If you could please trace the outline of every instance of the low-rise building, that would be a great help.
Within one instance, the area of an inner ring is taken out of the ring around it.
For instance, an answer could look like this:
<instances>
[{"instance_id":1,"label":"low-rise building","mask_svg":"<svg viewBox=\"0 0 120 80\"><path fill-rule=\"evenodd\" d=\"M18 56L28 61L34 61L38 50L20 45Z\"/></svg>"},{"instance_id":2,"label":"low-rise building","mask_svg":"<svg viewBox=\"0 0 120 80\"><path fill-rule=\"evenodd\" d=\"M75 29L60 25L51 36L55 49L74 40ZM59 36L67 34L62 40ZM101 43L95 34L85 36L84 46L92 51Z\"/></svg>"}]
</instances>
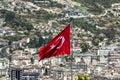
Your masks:
<instances>
[{"instance_id":1,"label":"low-rise building","mask_svg":"<svg viewBox=\"0 0 120 80\"><path fill-rule=\"evenodd\" d=\"M0 38L0 45L4 45L2 46L8 45L9 41L10 40L7 40Z\"/></svg>"}]
</instances>

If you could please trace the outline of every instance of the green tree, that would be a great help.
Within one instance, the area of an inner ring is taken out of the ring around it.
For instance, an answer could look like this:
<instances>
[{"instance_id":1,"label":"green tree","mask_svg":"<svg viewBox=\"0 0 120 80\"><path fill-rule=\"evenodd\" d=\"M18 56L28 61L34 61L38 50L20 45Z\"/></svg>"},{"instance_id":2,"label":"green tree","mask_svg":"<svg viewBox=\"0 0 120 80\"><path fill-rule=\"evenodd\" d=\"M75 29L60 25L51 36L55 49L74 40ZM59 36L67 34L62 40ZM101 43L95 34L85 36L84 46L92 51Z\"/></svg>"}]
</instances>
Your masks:
<instances>
[{"instance_id":1,"label":"green tree","mask_svg":"<svg viewBox=\"0 0 120 80\"><path fill-rule=\"evenodd\" d=\"M86 75L78 75L77 78L77 80L89 80L89 77Z\"/></svg>"},{"instance_id":2,"label":"green tree","mask_svg":"<svg viewBox=\"0 0 120 80\"><path fill-rule=\"evenodd\" d=\"M82 42L81 44L80 42L80 47L82 48L82 52L84 52L88 51L89 46L86 42Z\"/></svg>"},{"instance_id":3,"label":"green tree","mask_svg":"<svg viewBox=\"0 0 120 80\"><path fill-rule=\"evenodd\" d=\"M12 55L8 55L8 57L7 57L10 63L12 60Z\"/></svg>"},{"instance_id":4,"label":"green tree","mask_svg":"<svg viewBox=\"0 0 120 80\"><path fill-rule=\"evenodd\" d=\"M7 22L11 22L15 17L15 13L11 12L7 12L5 16L5 21Z\"/></svg>"},{"instance_id":5,"label":"green tree","mask_svg":"<svg viewBox=\"0 0 120 80\"><path fill-rule=\"evenodd\" d=\"M11 53L14 51L10 48L9 51Z\"/></svg>"},{"instance_id":6,"label":"green tree","mask_svg":"<svg viewBox=\"0 0 120 80\"><path fill-rule=\"evenodd\" d=\"M31 60L31 64L34 64L34 60L32 56L30 59Z\"/></svg>"},{"instance_id":7,"label":"green tree","mask_svg":"<svg viewBox=\"0 0 120 80\"><path fill-rule=\"evenodd\" d=\"M92 43L94 46L98 46L99 40L98 38L94 37L92 41Z\"/></svg>"},{"instance_id":8,"label":"green tree","mask_svg":"<svg viewBox=\"0 0 120 80\"><path fill-rule=\"evenodd\" d=\"M45 72L44 75L48 75L48 70L49 69L45 68Z\"/></svg>"},{"instance_id":9,"label":"green tree","mask_svg":"<svg viewBox=\"0 0 120 80\"><path fill-rule=\"evenodd\" d=\"M82 75L78 75L78 80L84 80L84 77Z\"/></svg>"}]
</instances>

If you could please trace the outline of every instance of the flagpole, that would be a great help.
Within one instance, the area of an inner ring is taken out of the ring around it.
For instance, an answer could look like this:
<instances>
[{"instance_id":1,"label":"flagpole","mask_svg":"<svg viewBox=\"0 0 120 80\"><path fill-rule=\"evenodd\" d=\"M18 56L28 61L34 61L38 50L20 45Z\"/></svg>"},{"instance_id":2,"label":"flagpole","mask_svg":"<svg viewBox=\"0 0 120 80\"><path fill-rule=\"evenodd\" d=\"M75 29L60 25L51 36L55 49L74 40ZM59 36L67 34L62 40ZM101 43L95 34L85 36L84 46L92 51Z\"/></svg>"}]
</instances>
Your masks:
<instances>
[{"instance_id":1,"label":"flagpole","mask_svg":"<svg viewBox=\"0 0 120 80\"><path fill-rule=\"evenodd\" d=\"M70 43L71 51L71 61L70 59L71 63L71 80L73 80L73 69L72 71L73 65L73 61L72 63L73 59L73 44L74 46L73 41L73 37L72 39L73 35L73 34L70 35L71 41L71 45ZM73 18L70 18L70 29L71 27L70 31L71 29L70 34L73 29Z\"/></svg>"}]
</instances>

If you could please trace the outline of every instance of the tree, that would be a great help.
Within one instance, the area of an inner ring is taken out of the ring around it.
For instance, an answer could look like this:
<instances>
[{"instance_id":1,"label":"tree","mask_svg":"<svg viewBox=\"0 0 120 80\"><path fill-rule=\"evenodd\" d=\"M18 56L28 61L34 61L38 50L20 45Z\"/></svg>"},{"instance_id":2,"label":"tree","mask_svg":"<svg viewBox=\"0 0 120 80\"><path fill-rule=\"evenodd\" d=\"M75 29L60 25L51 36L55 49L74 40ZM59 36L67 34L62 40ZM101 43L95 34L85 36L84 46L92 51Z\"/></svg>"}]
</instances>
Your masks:
<instances>
[{"instance_id":1,"label":"tree","mask_svg":"<svg viewBox=\"0 0 120 80\"><path fill-rule=\"evenodd\" d=\"M8 55L8 59L10 63L12 60L12 55Z\"/></svg>"},{"instance_id":2,"label":"tree","mask_svg":"<svg viewBox=\"0 0 120 80\"><path fill-rule=\"evenodd\" d=\"M80 47L82 48L82 52L84 52L88 51L89 46L88 45L86 42L82 42L81 44L80 42Z\"/></svg>"},{"instance_id":3,"label":"tree","mask_svg":"<svg viewBox=\"0 0 120 80\"><path fill-rule=\"evenodd\" d=\"M10 48L9 51L11 53L14 51Z\"/></svg>"},{"instance_id":4,"label":"tree","mask_svg":"<svg viewBox=\"0 0 120 80\"><path fill-rule=\"evenodd\" d=\"M48 75L48 70L49 69L45 68L45 72L44 75Z\"/></svg>"},{"instance_id":5,"label":"tree","mask_svg":"<svg viewBox=\"0 0 120 80\"><path fill-rule=\"evenodd\" d=\"M82 75L78 75L78 80L84 80L84 77Z\"/></svg>"},{"instance_id":6,"label":"tree","mask_svg":"<svg viewBox=\"0 0 120 80\"><path fill-rule=\"evenodd\" d=\"M30 59L32 64L34 64L34 60L32 56Z\"/></svg>"},{"instance_id":7,"label":"tree","mask_svg":"<svg viewBox=\"0 0 120 80\"><path fill-rule=\"evenodd\" d=\"M99 40L98 38L94 37L92 41L92 43L94 46L98 46Z\"/></svg>"},{"instance_id":8,"label":"tree","mask_svg":"<svg viewBox=\"0 0 120 80\"><path fill-rule=\"evenodd\" d=\"M11 22L15 17L15 13L11 12L7 12L5 16L5 21L7 22Z\"/></svg>"},{"instance_id":9,"label":"tree","mask_svg":"<svg viewBox=\"0 0 120 80\"><path fill-rule=\"evenodd\" d=\"M77 78L77 80L89 80L89 77L86 75L78 75Z\"/></svg>"}]
</instances>

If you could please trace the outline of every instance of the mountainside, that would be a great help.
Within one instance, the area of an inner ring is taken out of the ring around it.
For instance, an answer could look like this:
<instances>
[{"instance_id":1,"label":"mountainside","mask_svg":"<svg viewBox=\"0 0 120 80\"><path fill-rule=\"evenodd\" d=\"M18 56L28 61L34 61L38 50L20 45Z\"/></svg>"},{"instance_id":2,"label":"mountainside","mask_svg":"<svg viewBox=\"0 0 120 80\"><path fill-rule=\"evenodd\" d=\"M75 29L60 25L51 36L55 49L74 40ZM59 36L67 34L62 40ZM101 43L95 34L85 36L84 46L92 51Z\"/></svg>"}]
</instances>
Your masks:
<instances>
[{"instance_id":1,"label":"mountainside","mask_svg":"<svg viewBox=\"0 0 120 80\"><path fill-rule=\"evenodd\" d=\"M45 32L41 31L40 31L39 27L44 26L48 27L47 28L51 27L57 30L59 27L60 29L59 30L65 25L70 22L70 20L71 16L74 20L74 27L79 29L76 30L84 31L89 33L90 31L91 35L87 34L87 35L82 34L82 36L80 32L76 32L74 33L78 35L78 37L88 36L87 37L93 36L92 34L96 35L93 37L97 38L101 38L99 35L103 34L102 39L100 40L103 40L103 38L108 38L108 40L113 40L115 36L119 36L120 34L120 11L120 2L119 4L120 0L78 0L20 0L18 1L16 0L12 2L13 1L9 1L5 0L7 1L1 1L0 6L0 14L3 21L5 22L3 26L9 26L15 30L21 30L25 32L24 34L28 36L28 35L31 36L31 34L38 35L39 31L41 34L42 35L46 34L50 37L47 38L51 38L53 35L54 34L52 30L48 31L45 27ZM28 32L27 33L23 30L28 30ZM32 31L33 31L33 33L29 32ZM47 41L50 39L46 39Z\"/></svg>"},{"instance_id":2,"label":"mountainside","mask_svg":"<svg viewBox=\"0 0 120 80\"><path fill-rule=\"evenodd\" d=\"M120 0L73 0L71 1L75 1L81 4L81 6L87 7L89 9L87 10L95 14L98 13L104 12L102 11L106 8L110 8L113 3L119 3L120 1Z\"/></svg>"}]
</instances>

